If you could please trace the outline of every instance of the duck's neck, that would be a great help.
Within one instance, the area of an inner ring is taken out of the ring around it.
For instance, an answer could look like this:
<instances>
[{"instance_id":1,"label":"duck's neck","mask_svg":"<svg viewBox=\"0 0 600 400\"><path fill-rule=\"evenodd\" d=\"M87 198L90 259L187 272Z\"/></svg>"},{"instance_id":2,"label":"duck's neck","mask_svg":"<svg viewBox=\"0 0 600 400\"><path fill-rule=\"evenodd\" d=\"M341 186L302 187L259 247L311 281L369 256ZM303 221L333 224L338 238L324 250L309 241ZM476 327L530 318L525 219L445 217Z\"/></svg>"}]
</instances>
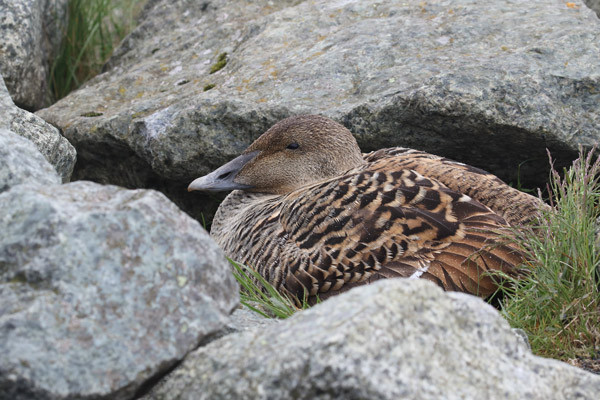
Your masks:
<instances>
[{"instance_id":1,"label":"duck's neck","mask_svg":"<svg viewBox=\"0 0 600 400\"><path fill-rule=\"evenodd\" d=\"M219 206L213 220L210 233L213 238L220 244L221 239L235 230L242 229L245 219L240 217L245 214L259 203L271 200L281 196L270 194L249 192L242 190L235 190L230 193Z\"/></svg>"}]
</instances>

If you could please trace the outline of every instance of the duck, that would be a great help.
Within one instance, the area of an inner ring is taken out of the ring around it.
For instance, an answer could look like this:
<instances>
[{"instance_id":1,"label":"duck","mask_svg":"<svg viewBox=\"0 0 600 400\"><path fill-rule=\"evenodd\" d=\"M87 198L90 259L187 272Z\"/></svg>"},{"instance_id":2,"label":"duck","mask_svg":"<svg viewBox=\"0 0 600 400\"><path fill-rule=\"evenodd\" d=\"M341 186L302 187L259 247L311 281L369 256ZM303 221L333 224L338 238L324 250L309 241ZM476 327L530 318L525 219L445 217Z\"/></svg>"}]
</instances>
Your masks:
<instances>
[{"instance_id":1,"label":"duck","mask_svg":"<svg viewBox=\"0 0 600 400\"><path fill-rule=\"evenodd\" d=\"M492 174L477 168L418 150L400 147L382 149L363 154L350 130L327 117L316 115L298 115L281 120L266 131L237 157L207 175L195 179L189 184L188 191L231 191L220 205L212 223L210 234L228 257L255 270L281 293L298 302L321 300L356 286L387 278L427 279L445 290L463 292L486 298L497 290L498 282L496 271L506 274L516 274L524 259L523 251L510 241L510 228L531 222L545 205L538 198L514 189Z\"/></svg>"}]
</instances>

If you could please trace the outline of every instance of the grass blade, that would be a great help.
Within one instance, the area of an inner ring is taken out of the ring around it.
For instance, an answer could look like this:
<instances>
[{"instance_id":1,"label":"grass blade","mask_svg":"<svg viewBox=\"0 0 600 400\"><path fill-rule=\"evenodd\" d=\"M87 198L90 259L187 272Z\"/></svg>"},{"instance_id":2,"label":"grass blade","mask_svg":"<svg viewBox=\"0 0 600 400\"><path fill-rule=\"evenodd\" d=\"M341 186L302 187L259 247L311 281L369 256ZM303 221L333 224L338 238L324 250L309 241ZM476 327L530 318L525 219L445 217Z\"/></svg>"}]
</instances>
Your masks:
<instances>
[{"instance_id":1,"label":"grass blade","mask_svg":"<svg viewBox=\"0 0 600 400\"><path fill-rule=\"evenodd\" d=\"M552 169L549 189L553 210L544 213L537 227L526 227L515 232L517 244L526 250L530 261L522 266L527 273L520 278L501 276L508 284L501 288L505 296L502 305L502 312L513 327L520 328L527 332L534 353L544 356L566 360L580 359L595 360L600 354L600 298L598 278L600 259L597 219L600 214L600 159L594 156L595 149L586 154L580 150L580 156L562 176L554 168L551 160Z\"/></svg>"}]
</instances>

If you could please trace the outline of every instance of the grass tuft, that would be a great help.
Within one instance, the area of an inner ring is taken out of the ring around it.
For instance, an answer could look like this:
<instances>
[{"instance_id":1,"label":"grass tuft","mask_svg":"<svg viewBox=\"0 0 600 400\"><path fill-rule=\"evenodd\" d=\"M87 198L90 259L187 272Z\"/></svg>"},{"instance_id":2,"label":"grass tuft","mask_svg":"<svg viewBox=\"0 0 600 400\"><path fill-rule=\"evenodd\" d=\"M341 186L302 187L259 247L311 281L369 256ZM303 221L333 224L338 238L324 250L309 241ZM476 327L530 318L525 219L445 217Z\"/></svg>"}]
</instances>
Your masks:
<instances>
[{"instance_id":1,"label":"grass tuft","mask_svg":"<svg viewBox=\"0 0 600 400\"><path fill-rule=\"evenodd\" d=\"M297 311L308 308L309 304L305 301L302 302L301 307L297 307L295 301L280 293L255 270L247 266L229 260L234 269L234 275L241 288L240 293L241 303L253 311L267 318L275 318L284 319L289 317Z\"/></svg>"},{"instance_id":2,"label":"grass tuft","mask_svg":"<svg viewBox=\"0 0 600 400\"><path fill-rule=\"evenodd\" d=\"M50 74L50 86L51 92L56 100L60 99L100 72L102 67L111 55L115 47L121 40L133 27L134 16L147 0L69 0L67 7L68 17L66 26L62 34L62 40L60 49L53 61Z\"/></svg>"},{"instance_id":3,"label":"grass tuft","mask_svg":"<svg viewBox=\"0 0 600 400\"><path fill-rule=\"evenodd\" d=\"M565 360L581 359L594 361L600 354L600 302L598 282L600 255L597 231L597 219L600 212L600 158L594 159L594 149L586 155L580 150L580 156L562 177L555 169L551 158L551 182L548 189L553 210L543 212L538 225L523 228L515 232L517 243L526 250L529 261L523 267L525 275L518 277L504 276L508 283L501 289L505 296L502 302L502 313L513 327L523 329L528 335L533 352L539 355Z\"/></svg>"}]
</instances>

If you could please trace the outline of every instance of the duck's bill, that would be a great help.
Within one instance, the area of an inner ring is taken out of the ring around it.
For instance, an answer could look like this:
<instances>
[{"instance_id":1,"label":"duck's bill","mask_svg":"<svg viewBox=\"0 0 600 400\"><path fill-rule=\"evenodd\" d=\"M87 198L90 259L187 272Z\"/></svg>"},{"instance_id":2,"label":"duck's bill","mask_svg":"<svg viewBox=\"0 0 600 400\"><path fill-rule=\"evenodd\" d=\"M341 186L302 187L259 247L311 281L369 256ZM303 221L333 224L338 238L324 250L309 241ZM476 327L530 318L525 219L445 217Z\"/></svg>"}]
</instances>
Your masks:
<instances>
[{"instance_id":1,"label":"duck's bill","mask_svg":"<svg viewBox=\"0 0 600 400\"><path fill-rule=\"evenodd\" d=\"M188 186L188 191L228 191L242 189L250 189L252 186L241 184L234 181L238 173L250 160L254 159L259 152L255 151L253 152L241 155L207 175L196 179Z\"/></svg>"}]
</instances>

